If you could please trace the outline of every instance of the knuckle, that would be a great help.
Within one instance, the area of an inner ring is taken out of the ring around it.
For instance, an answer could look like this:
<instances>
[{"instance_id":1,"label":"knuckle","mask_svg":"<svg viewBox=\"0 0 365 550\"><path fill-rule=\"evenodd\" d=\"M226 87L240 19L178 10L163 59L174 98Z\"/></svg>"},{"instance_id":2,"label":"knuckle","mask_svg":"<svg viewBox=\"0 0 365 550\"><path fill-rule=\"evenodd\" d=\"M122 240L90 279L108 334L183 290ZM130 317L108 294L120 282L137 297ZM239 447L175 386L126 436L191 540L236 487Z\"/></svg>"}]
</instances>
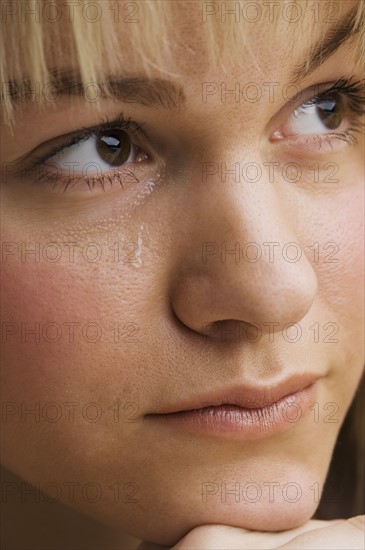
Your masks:
<instances>
[{"instance_id":1,"label":"knuckle","mask_svg":"<svg viewBox=\"0 0 365 550\"><path fill-rule=\"evenodd\" d=\"M362 532L364 532L365 530L365 515L361 515L348 519L347 522L349 523L354 527L358 529Z\"/></svg>"}]
</instances>

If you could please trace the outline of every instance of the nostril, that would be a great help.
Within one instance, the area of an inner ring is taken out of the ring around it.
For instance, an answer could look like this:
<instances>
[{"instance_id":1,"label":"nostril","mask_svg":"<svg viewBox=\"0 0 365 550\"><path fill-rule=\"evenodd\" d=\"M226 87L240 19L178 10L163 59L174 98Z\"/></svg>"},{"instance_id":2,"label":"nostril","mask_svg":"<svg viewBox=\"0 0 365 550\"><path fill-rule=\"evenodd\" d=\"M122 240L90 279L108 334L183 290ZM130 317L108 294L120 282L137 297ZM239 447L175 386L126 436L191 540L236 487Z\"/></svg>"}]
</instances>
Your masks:
<instances>
[{"instance_id":1,"label":"nostril","mask_svg":"<svg viewBox=\"0 0 365 550\"><path fill-rule=\"evenodd\" d=\"M223 343L227 343L258 342L262 335L262 329L259 324L249 323L236 319L226 319L203 324L202 333L205 338L212 341L218 341Z\"/></svg>"}]
</instances>

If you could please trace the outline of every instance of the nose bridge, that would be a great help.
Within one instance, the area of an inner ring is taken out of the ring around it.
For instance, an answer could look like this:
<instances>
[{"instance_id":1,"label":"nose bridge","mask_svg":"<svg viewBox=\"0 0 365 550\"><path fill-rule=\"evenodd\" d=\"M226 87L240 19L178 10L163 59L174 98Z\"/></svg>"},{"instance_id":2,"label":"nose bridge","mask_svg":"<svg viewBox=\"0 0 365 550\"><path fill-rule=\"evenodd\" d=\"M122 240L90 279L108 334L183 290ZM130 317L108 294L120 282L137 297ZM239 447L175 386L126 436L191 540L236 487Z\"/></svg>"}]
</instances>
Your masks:
<instances>
[{"instance_id":1,"label":"nose bridge","mask_svg":"<svg viewBox=\"0 0 365 550\"><path fill-rule=\"evenodd\" d=\"M315 274L295 234L295 221L275 183L271 183L263 165L257 160L252 165L256 171L256 177L252 171L248 180L244 177L250 161L241 161L238 167L227 159L222 166L215 164L208 167L212 173L209 181L204 167L201 180L195 187L196 199L193 206L196 210L196 215L190 218L195 220L189 232L190 244L184 249L190 251L189 257L184 258L184 267L177 278L177 283L173 295L175 312L188 326L199 331L204 323L232 319L241 320L250 323L275 322L296 322L306 314L314 298L317 284Z\"/></svg>"},{"instance_id":2,"label":"nose bridge","mask_svg":"<svg viewBox=\"0 0 365 550\"><path fill-rule=\"evenodd\" d=\"M234 231L243 230L247 236L267 238L272 237L272 233L289 235L291 231L290 227L283 216L283 205L280 201L280 182L275 171L275 162L261 159L261 150L254 119L247 122L244 128L240 120L232 120L232 134L227 136L228 132L216 139L213 135L202 152L201 168L197 164L194 169L195 173L190 183L194 186L194 192L201 194L205 208L207 214L210 208L215 212L217 231L223 230L218 224L218 215L227 222L226 226L230 225L235 227ZM201 209L197 221L205 222ZM235 112L238 118L239 112L233 111L232 117ZM211 226L208 231L213 231Z\"/></svg>"},{"instance_id":3,"label":"nose bridge","mask_svg":"<svg viewBox=\"0 0 365 550\"><path fill-rule=\"evenodd\" d=\"M230 158L218 163L207 162L203 163L201 184L195 188L203 195L204 201L196 201L196 205L205 204L196 217L195 234L206 235L208 243L210 238L212 242L221 243L220 250L224 264L231 247L237 251L240 246L242 258L251 263L261 260L265 263L273 263L273 258L281 259L277 248L285 248L283 258L287 254L288 244L296 241L292 214L286 206L286 201L280 190L280 182L272 182L264 164L257 158L253 160L252 155L243 157L240 161ZM208 247L212 256L216 247L207 245L205 254L209 255ZM231 252L238 262L237 252ZM255 261L255 250L257 258Z\"/></svg>"}]
</instances>

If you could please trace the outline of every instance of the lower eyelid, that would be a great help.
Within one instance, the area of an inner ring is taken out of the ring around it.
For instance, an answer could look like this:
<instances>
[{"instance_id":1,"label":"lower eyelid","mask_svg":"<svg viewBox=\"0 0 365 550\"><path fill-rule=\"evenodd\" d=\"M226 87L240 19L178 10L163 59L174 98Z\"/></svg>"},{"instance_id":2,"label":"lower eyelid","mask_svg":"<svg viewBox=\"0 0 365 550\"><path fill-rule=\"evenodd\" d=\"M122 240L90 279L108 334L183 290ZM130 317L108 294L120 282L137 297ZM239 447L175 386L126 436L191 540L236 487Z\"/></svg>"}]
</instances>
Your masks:
<instances>
[{"instance_id":1,"label":"lower eyelid","mask_svg":"<svg viewBox=\"0 0 365 550\"><path fill-rule=\"evenodd\" d=\"M305 134L287 136L281 140L271 141L275 147L279 143L281 149L288 152L288 154L293 154L293 149L295 154L315 154L338 153L349 147L349 145L356 141L356 137L353 135L342 134L330 133L317 135Z\"/></svg>"},{"instance_id":2,"label":"lower eyelid","mask_svg":"<svg viewBox=\"0 0 365 550\"><path fill-rule=\"evenodd\" d=\"M106 170L101 174L96 174L83 175L79 173L68 174L61 170L45 163L26 170L21 175L22 180L26 179L28 183L41 187L47 191L58 194L68 190L73 190L73 194L79 194L83 195L86 193L90 194L90 189L95 193L113 187L118 187L126 189L133 185L137 185L144 179L143 174L142 165L137 163L127 163L123 166Z\"/></svg>"}]
</instances>

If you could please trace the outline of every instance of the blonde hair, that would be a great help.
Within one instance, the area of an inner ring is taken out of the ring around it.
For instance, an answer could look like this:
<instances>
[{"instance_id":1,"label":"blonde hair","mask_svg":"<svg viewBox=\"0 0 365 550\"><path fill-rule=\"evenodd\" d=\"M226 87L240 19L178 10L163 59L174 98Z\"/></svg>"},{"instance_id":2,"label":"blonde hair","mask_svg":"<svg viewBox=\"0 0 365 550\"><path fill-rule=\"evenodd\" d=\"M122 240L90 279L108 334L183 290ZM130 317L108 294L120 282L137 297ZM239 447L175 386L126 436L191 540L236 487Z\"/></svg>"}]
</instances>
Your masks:
<instances>
[{"instance_id":1,"label":"blonde hair","mask_svg":"<svg viewBox=\"0 0 365 550\"><path fill-rule=\"evenodd\" d=\"M117 74L126 58L131 61L147 76L157 70L166 75L174 75L173 47L185 47L183 33L174 32L178 27L182 4L187 16L199 16L207 54L212 64L219 64L223 73L229 71L231 64L245 62L248 54L254 60L254 55L250 43L250 32L257 29L257 23L265 16L270 23L264 31L275 48L275 41L286 40L292 53L303 44L298 39L299 34L319 39L332 19L316 13L311 9L312 0L282 0L278 10L270 10L268 2L200 2L188 0L139 0L119 5L115 2L80 0L76 4L65 2L58 4L50 0L11 0L2 3L2 17L3 27L1 35L0 77L3 84L12 81L37 83L41 87L48 85L55 77L52 68L53 59L67 59L79 69L81 79L84 84L92 82L104 83L103 91L108 92L106 68L110 74ZM359 36L357 54L359 60L365 56L365 3L359 2L357 14L351 23ZM2 92L2 107L8 119L11 115L13 106L12 98ZM119 38L126 39L126 48L121 48ZM325 25L315 25L321 19L325 21ZM244 56L241 44L245 45Z\"/></svg>"}]
</instances>

